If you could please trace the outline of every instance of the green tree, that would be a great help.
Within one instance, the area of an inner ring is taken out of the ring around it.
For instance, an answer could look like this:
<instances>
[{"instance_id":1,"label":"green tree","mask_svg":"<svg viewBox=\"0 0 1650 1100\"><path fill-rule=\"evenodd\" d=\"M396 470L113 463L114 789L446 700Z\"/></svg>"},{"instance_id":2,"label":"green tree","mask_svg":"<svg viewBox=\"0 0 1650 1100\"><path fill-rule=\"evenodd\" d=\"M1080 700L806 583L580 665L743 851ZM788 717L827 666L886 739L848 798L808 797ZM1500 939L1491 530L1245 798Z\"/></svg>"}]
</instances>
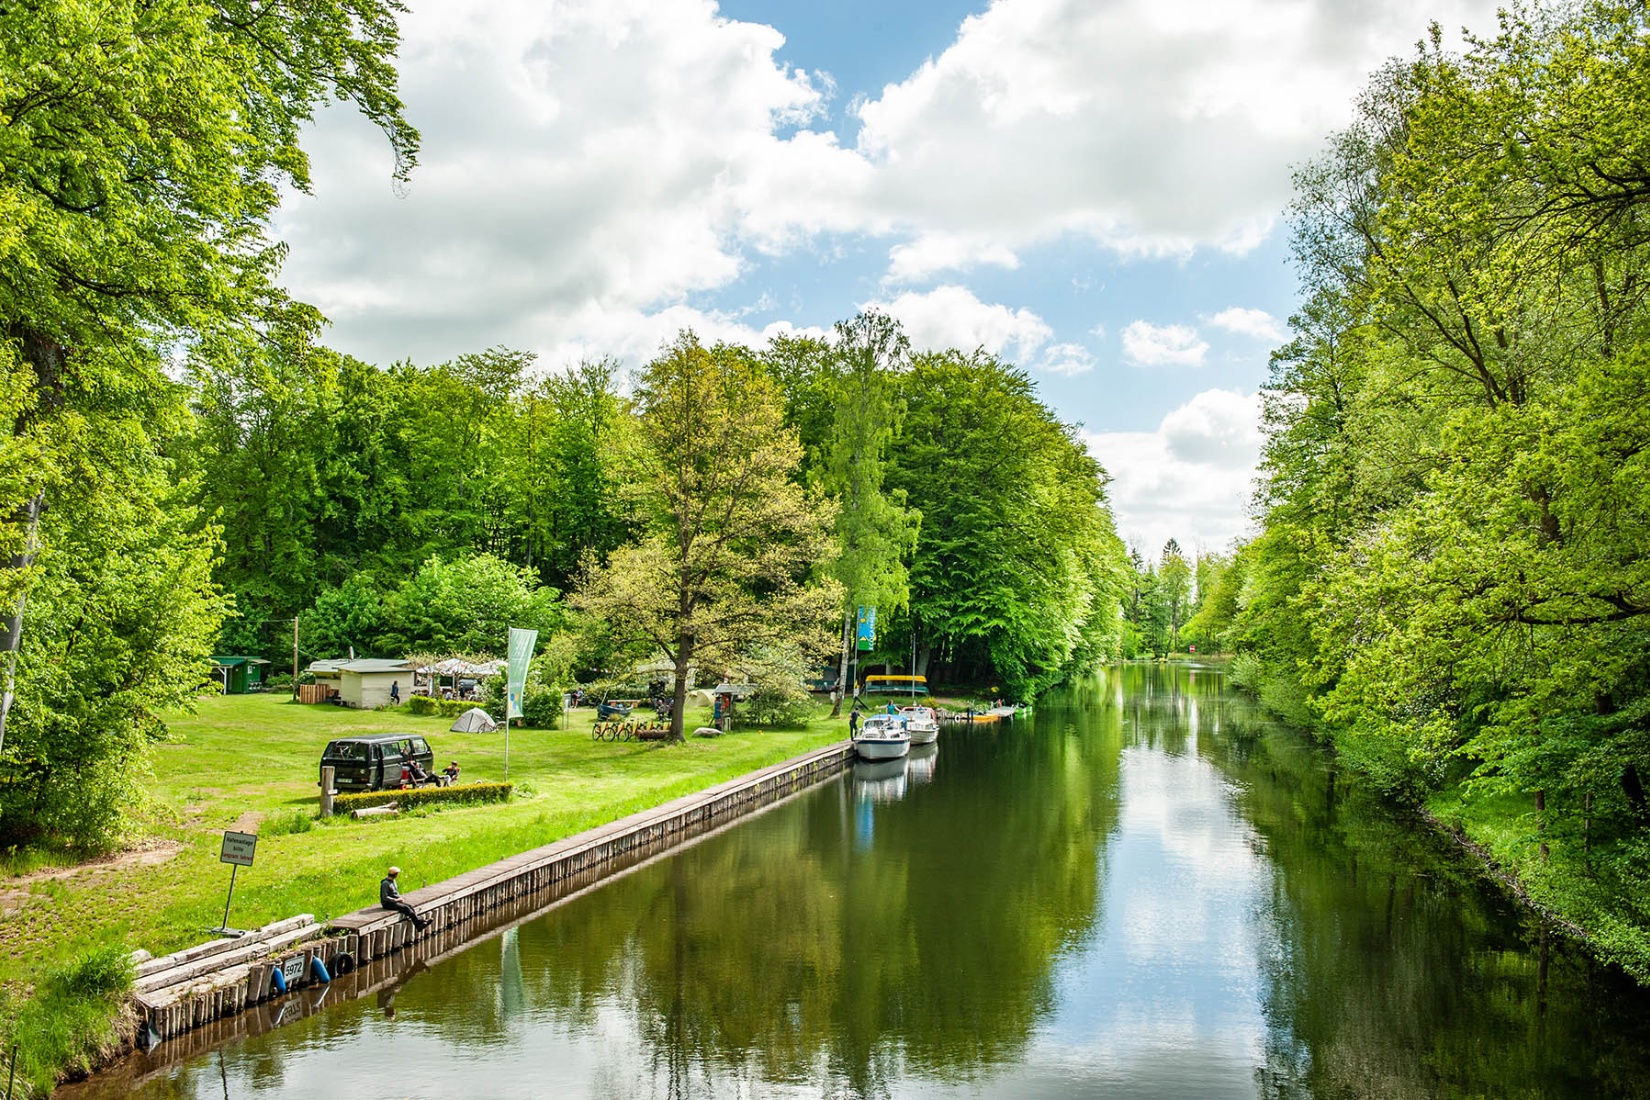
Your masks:
<instances>
[{"instance_id":1,"label":"green tree","mask_svg":"<svg viewBox=\"0 0 1650 1100\"><path fill-rule=\"evenodd\" d=\"M908 356L908 341L895 320L874 311L837 324L831 354L835 368L831 390L836 400L831 432L826 447L820 482L839 502L835 531L840 552L834 571L844 590L843 625L839 665L839 692L832 711L839 714L843 697L851 691L848 668L857 606L875 606L886 615L903 610L909 601L909 578L906 562L917 545L921 514L906 507L903 490L884 491L885 457L898 428L898 373Z\"/></svg>"},{"instance_id":2,"label":"green tree","mask_svg":"<svg viewBox=\"0 0 1650 1100\"><path fill-rule=\"evenodd\" d=\"M562 623L558 592L540 584L532 571L512 565L486 553L446 559L430 558L383 602L383 624L374 643L381 655L400 656L418 649L437 652L502 653L511 627L535 629L546 637Z\"/></svg>"},{"instance_id":3,"label":"green tree","mask_svg":"<svg viewBox=\"0 0 1650 1100\"><path fill-rule=\"evenodd\" d=\"M1000 682L1015 697L1030 697L1065 676L1116 654L1122 641L1118 607L1125 589L1124 552L1105 502L1104 473L1070 429L1037 400L1027 374L982 353L965 356L954 352L918 356L904 378L907 410L886 479L922 516L922 533L910 571L911 611L925 632L918 650L920 668L937 654L944 674L961 681Z\"/></svg>"},{"instance_id":4,"label":"green tree","mask_svg":"<svg viewBox=\"0 0 1650 1100\"><path fill-rule=\"evenodd\" d=\"M0 12L0 206L0 325L9 344L6 363L21 362L24 394L7 426L37 460L0 509L0 605L7 613L0 630L8 687L0 706L0 740L10 711L12 674L22 637L23 599L40 572L30 567L37 545L48 552L40 522L46 488L63 477L62 442L93 403L159 382L163 350L182 342L221 355L220 344L307 340L319 322L314 312L289 301L274 282L282 250L267 231L282 186L308 187L307 161L298 141L316 106L333 97L351 100L386 133L397 156L396 179L407 178L418 137L402 117L391 63L397 43L395 0L283 0L255 5L239 0L167 0L149 4L59 0L7 5Z\"/></svg>"},{"instance_id":5,"label":"green tree","mask_svg":"<svg viewBox=\"0 0 1650 1100\"><path fill-rule=\"evenodd\" d=\"M673 663L674 685L671 737L681 740L688 682L694 669L717 670L735 665L741 651L760 643L787 641L814 655L828 650L841 589L826 573L834 556L829 533L835 510L828 500L804 490L795 479L802 453L794 432L783 427L781 397L774 381L745 349L720 345L707 349L685 332L641 373L635 397L639 418L638 495L646 523L639 540L611 552L605 564L592 562L575 596L574 606L607 623L618 635L652 645Z\"/></svg>"}]
</instances>

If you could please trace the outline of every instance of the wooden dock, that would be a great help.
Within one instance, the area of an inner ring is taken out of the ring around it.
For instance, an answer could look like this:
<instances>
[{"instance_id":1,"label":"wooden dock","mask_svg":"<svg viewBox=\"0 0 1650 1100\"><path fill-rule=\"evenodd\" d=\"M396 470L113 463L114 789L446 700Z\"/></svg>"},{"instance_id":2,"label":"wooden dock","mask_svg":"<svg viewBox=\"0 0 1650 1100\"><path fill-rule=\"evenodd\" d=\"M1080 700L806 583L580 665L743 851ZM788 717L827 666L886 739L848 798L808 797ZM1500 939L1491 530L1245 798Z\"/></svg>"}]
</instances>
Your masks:
<instances>
[{"instance_id":1,"label":"wooden dock","mask_svg":"<svg viewBox=\"0 0 1650 1100\"><path fill-rule=\"evenodd\" d=\"M417 944L416 956L425 959L457 950L502 920L520 920L566 895L588 888L612 874L840 772L854 757L851 742L844 741L404 895L405 899L432 924L421 933L401 915L375 905L319 924L307 914L280 921L240 938L215 940L139 965L134 1000L140 1020L134 1042L143 1049L273 1001L276 969L282 971L290 989L317 985L316 959L338 983L357 990L365 979L384 970L373 964Z\"/></svg>"}]
</instances>

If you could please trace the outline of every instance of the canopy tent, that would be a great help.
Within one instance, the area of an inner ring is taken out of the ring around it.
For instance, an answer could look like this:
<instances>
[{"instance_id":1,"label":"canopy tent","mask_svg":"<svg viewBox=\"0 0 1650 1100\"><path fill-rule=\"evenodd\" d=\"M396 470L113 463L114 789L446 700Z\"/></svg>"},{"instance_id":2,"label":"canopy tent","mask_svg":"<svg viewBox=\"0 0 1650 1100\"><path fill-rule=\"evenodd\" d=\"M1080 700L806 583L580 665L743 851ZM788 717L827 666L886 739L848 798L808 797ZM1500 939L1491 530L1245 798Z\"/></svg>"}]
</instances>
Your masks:
<instances>
[{"instance_id":1,"label":"canopy tent","mask_svg":"<svg viewBox=\"0 0 1650 1100\"><path fill-rule=\"evenodd\" d=\"M482 708L472 708L462 713L450 728L452 732L495 732L498 728L498 724Z\"/></svg>"}]
</instances>

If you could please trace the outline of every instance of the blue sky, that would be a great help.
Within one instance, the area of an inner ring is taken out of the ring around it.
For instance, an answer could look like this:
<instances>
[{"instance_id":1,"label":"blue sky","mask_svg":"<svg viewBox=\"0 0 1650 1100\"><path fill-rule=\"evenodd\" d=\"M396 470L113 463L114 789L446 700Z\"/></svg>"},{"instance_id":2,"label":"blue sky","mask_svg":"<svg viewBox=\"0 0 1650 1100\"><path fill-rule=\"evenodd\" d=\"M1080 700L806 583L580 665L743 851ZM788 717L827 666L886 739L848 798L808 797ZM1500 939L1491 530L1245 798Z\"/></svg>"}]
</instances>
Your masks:
<instances>
[{"instance_id":1,"label":"blue sky","mask_svg":"<svg viewBox=\"0 0 1650 1100\"><path fill-rule=\"evenodd\" d=\"M984 348L1021 365L1107 468L1120 532L1150 553L1172 535L1186 545L1219 550L1241 534L1260 440L1257 391L1296 298L1283 221L1291 169L1319 152L1373 67L1420 38L1429 20L1484 27L1493 5L1477 0L1011 0L888 4L678 0L425 0L405 19L401 69L408 110L425 137L420 165L404 195L392 190L386 143L346 108L327 111L311 133L314 189L285 206L276 228L289 245L288 285L333 319L332 344L374 362L434 362L498 343L534 351L546 371L595 355L642 363L681 328L760 345L778 331L821 330L869 305L894 313L918 346Z\"/></svg>"}]
</instances>

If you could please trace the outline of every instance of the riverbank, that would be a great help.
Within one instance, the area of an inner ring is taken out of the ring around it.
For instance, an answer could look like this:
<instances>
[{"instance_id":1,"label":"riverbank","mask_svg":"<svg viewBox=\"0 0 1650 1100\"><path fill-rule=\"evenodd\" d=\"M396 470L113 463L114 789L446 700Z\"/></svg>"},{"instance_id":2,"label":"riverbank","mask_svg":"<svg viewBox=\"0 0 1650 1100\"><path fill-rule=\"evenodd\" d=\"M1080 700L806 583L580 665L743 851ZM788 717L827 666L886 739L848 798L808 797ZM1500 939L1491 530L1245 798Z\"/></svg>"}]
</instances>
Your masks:
<instances>
[{"instance_id":1,"label":"riverbank","mask_svg":"<svg viewBox=\"0 0 1650 1100\"><path fill-rule=\"evenodd\" d=\"M1421 807L1422 816L1480 860L1487 874L1550 925L1579 942L1602 961L1621 967L1641 985L1650 986L1650 902L1618 873L1618 860L1624 860L1620 841L1606 839L1589 844L1585 836L1541 828L1540 816L1527 805L1506 795L1476 797L1467 785L1456 785L1435 794Z\"/></svg>"},{"instance_id":2,"label":"riverbank","mask_svg":"<svg viewBox=\"0 0 1650 1100\"><path fill-rule=\"evenodd\" d=\"M1485 876L1556 932L1575 941L1600 962L1619 967L1640 985L1650 987L1650 899L1641 888L1643 855L1631 833L1625 836L1601 814L1591 837L1568 822L1543 822L1532 795L1521 797L1506 791L1488 792L1463 779L1415 801L1386 796L1414 811L1428 826L1475 858ZM1234 684L1280 721L1325 746L1349 771L1358 772L1356 757L1336 749L1334 738L1314 729L1301 694L1274 679ZM1377 785L1390 789L1390 776L1378 777Z\"/></svg>"},{"instance_id":3,"label":"riverbank","mask_svg":"<svg viewBox=\"0 0 1650 1100\"><path fill-rule=\"evenodd\" d=\"M817 717L801 730L746 732L676 744L592 741L592 711L575 711L568 730L512 730L509 743L509 776L518 794L509 803L417 812L365 822L315 820L318 758L326 741L343 734L394 730L418 733L432 742L440 765L457 758L467 781L504 779L504 735L447 733L451 720L300 705L273 696L241 696L203 700L198 713L173 719L173 740L155 747L145 840L112 859L67 866L36 865L14 857L13 873L0 881L0 984L13 1008L1 1025L13 1032L19 1009L46 974L111 945L163 954L198 942L222 920L229 869L218 861L219 837L226 828L259 833L255 865L238 872L229 924L253 928L302 911L324 919L374 903L384 865L399 863L405 890L417 889L732 779L842 738L846 721Z\"/></svg>"}]
</instances>

